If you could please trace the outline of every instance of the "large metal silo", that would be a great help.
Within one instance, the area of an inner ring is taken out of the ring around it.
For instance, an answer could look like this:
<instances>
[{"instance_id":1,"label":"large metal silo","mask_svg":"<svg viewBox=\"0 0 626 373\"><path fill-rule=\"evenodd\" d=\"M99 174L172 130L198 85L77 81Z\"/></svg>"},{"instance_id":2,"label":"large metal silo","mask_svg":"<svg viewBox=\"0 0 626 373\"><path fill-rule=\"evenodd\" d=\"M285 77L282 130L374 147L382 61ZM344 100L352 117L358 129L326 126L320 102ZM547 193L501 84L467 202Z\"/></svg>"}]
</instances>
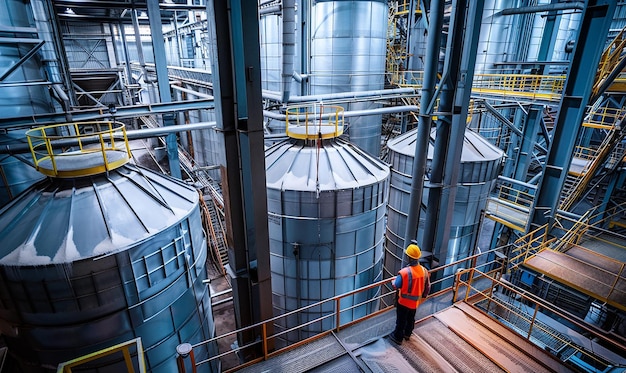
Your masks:
<instances>
[{"instance_id":1,"label":"large metal silo","mask_svg":"<svg viewBox=\"0 0 626 373\"><path fill-rule=\"evenodd\" d=\"M496 65L497 63L508 62L515 59L515 55L511 55L511 46L518 40L513 36L515 16L502 16L501 11L508 8L514 8L519 6L519 0L485 0L482 23L480 32L476 60L475 74L495 73L499 69Z\"/></svg>"},{"instance_id":2,"label":"large metal silo","mask_svg":"<svg viewBox=\"0 0 626 373\"><path fill-rule=\"evenodd\" d=\"M55 369L58 364L141 336L149 372L176 372L176 345L185 342L195 343L211 338L215 334L208 287L202 281L206 279L207 246L201 222L198 191L177 180L127 163L103 173L92 175L88 172L72 178L49 177L27 190L0 211L0 332L22 372L47 372ZM92 364L86 371L97 372L124 371L122 357ZM94 153L75 151L68 154L91 159L72 168L74 173L88 170L79 166L92 165ZM216 346L210 345L194 352L205 358L216 353ZM71 167L74 159L57 160L57 167ZM217 371L217 367L208 367L209 371Z\"/></svg>"},{"instance_id":3,"label":"large metal silo","mask_svg":"<svg viewBox=\"0 0 626 373\"><path fill-rule=\"evenodd\" d=\"M310 126L304 132L289 122L287 132L292 138L275 144L266 150L266 170L273 300L274 312L279 315L358 288L382 280L384 221L389 179L388 166L355 146L336 137L343 130L340 124L338 132L325 133L316 126ZM378 304L370 303L347 310L353 306L373 298L377 293L373 290L342 299L341 308L347 311L341 313L342 322L347 322L375 310ZM328 302L320 309L309 309L286 320L282 318L276 326L278 330L284 330L318 318L333 312L334 302ZM290 343L334 327L334 318L327 318L322 322L313 323L303 330L286 334L285 339Z\"/></svg>"},{"instance_id":4,"label":"large metal silo","mask_svg":"<svg viewBox=\"0 0 626 373\"><path fill-rule=\"evenodd\" d=\"M337 0L335 1L315 1L311 13L311 92L313 96L321 94L377 90L384 89L388 16L387 0L358 1L354 0ZM378 114L351 118L348 130L350 141L377 158L380 152L382 116ZM349 110L365 110L378 108L379 104L371 102L355 102L347 105Z\"/></svg>"},{"instance_id":5,"label":"large metal silo","mask_svg":"<svg viewBox=\"0 0 626 373\"><path fill-rule=\"evenodd\" d=\"M451 222L449 247L445 251L436 247L433 253L440 261L442 265L467 257L474 246L477 238L481 212L484 208L489 193L493 187L500 170L503 152L481 136L470 130L466 130L461 159L454 210ZM415 155L415 143L417 136L416 129L399 136L388 142L389 154L389 161L391 165L391 183L389 197L388 220L386 236L385 271L390 275L396 274L401 267L407 216L409 208L413 163ZM435 130L432 130L426 170L431 168ZM424 225L422 212L416 237L420 243ZM429 187L426 181L421 202L427 206ZM445 257L440 256L443 251Z\"/></svg>"}]
</instances>

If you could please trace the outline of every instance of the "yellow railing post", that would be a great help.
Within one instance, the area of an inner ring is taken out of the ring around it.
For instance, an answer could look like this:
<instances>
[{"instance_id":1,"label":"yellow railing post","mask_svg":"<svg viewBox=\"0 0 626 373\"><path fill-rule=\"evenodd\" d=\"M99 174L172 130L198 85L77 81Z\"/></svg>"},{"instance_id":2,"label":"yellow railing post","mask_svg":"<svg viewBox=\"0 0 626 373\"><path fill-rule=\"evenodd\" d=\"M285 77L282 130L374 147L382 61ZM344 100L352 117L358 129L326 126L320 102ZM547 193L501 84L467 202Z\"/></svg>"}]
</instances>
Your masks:
<instances>
[{"instance_id":1,"label":"yellow railing post","mask_svg":"<svg viewBox=\"0 0 626 373\"><path fill-rule=\"evenodd\" d=\"M337 298L336 301L336 326L335 331L338 332L339 332L340 328L340 299L342 298Z\"/></svg>"}]
</instances>

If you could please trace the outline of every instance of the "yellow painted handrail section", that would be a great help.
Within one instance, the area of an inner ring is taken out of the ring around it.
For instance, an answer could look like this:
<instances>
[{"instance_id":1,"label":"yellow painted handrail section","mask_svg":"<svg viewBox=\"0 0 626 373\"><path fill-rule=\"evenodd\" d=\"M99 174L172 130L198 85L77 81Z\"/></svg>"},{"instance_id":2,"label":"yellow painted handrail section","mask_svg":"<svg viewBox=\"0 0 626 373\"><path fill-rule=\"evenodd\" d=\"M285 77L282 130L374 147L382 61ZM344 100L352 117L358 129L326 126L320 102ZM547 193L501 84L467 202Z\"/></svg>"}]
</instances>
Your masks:
<instances>
[{"instance_id":1,"label":"yellow painted handrail section","mask_svg":"<svg viewBox=\"0 0 626 373\"><path fill-rule=\"evenodd\" d=\"M286 132L288 136L293 138L309 140L333 138L343 134L344 126L344 110L342 106L328 105L315 103L311 105L300 105L288 107L286 111Z\"/></svg>"},{"instance_id":2,"label":"yellow painted handrail section","mask_svg":"<svg viewBox=\"0 0 626 373\"><path fill-rule=\"evenodd\" d=\"M110 121L91 121L59 124L30 129L26 134L32 157L37 170L49 176L60 177L76 177L92 175L105 172L121 166L129 161L132 156L126 134L125 126L122 122Z\"/></svg>"},{"instance_id":3,"label":"yellow painted handrail section","mask_svg":"<svg viewBox=\"0 0 626 373\"><path fill-rule=\"evenodd\" d=\"M57 373L71 373L73 368L92 361L120 352L123 354L124 359L126 366L126 372L131 373L135 373L134 365L131 356L131 347L135 346L137 358L138 373L146 373L146 366L144 357L144 353L142 345L141 338L136 338L125 342L121 343L92 353L66 362L60 363L57 368Z\"/></svg>"}]
</instances>

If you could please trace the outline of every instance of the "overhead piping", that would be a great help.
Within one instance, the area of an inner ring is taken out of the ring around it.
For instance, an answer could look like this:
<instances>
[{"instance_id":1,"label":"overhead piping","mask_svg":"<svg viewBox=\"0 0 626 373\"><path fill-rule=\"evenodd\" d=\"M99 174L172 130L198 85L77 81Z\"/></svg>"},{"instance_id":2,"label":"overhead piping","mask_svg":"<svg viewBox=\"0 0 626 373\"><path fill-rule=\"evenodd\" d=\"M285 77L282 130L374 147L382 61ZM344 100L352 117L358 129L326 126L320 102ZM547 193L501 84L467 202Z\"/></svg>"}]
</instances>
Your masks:
<instances>
[{"instance_id":1,"label":"overhead piping","mask_svg":"<svg viewBox=\"0 0 626 373\"><path fill-rule=\"evenodd\" d=\"M369 115L394 113L409 112L413 111L415 112L419 111L419 107L415 105L407 105L405 106L395 106L362 110L346 111L343 114L344 117L353 117ZM286 115L281 113L263 110L264 117L283 121L286 120ZM314 116L317 119L325 119L336 116L336 113L332 112ZM290 115L291 118L305 119L307 115L303 114L301 115Z\"/></svg>"},{"instance_id":2,"label":"overhead piping","mask_svg":"<svg viewBox=\"0 0 626 373\"><path fill-rule=\"evenodd\" d=\"M374 98L373 99L402 94L409 94L407 95L415 94L416 89L410 88L398 88L394 89L375 90L352 92L343 92L324 94L301 96L290 96L288 103L297 103L334 100L341 99ZM262 93L263 98L277 101L283 103L282 98L273 91L264 90Z\"/></svg>"},{"instance_id":3,"label":"overhead piping","mask_svg":"<svg viewBox=\"0 0 626 373\"><path fill-rule=\"evenodd\" d=\"M283 0L282 17L282 38L283 36L282 45L283 53L282 60L282 102L286 104L289 100L292 77L294 69L295 44L295 0Z\"/></svg>"},{"instance_id":4,"label":"overhead piping","mask_svg":"<svg viewBox=\"0 0 626 373\"><path fill-rule=\"evenodd\" d=\"M140 130L130 130L126 131L127 140L132 140L166 136L170 134L181 132L210 129L216 127L216 122L203 122L197 123L163 127L139 129ZM10 155L29 153L30 149L29 145L24 143L18 143L14 144L0 145L0 154L12 154ZM55 145L62 146L74 146L78 144L77 139L68 139L65 141L55 141ZM87 144L97 143L101 141L97 136L92 139L86 138L81 139L81 143L86 145Z\"/></svg>"},{"instance_id":5,"label":"overhead piping","mask_svg":"<svg viewBox=\"0 0 626 373\"><path fill-rule=\"evenodd\" d=\"M568 2L566 3L561 3L549 4L533 6L526 7L514 8L503 9L500 13L502 15L510 15L530 13L535 13L551 11L572 10L583 10L585 6L582 2Z\"/></svg>"}]
</instances>

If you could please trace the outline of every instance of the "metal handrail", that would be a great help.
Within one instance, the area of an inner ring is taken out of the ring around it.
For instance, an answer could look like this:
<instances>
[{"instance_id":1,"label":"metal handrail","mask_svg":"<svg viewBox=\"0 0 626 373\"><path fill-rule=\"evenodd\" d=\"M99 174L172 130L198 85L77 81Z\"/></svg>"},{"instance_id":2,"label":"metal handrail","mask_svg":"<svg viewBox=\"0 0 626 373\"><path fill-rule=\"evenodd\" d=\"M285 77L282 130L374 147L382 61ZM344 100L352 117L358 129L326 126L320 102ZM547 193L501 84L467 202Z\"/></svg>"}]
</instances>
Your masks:
<instances>
[{"instance_id":1,"label":"metal handrail","mask_svg":"<svg viewBox=\"0 0 626 373\"><path fill-rule=\"evenodd\" d=\"M124 123L113 121L91 121L89 122L81 122L57 124L35 128L27 131L26 135L35 167L41 172L49 176L66 177L84 176L114 169L128 162L132 156L128 142ZM86 164L85 168L73 167L69 170L59 167L60 161L96 153L100 153L102 157L102 164ZM114 152L124 155L120 158L111 158L109 152Z\"/></svg>"},{"instance_id":2,"label":"metal handrail","mask_svg":"<svg viewBox=\"0 0 626 373\"><path fill-rule=\"evenodd\" d=\"M343 134L344 126L344 108L336 105L325 105L322 103L315 103L311 105L298 105L286 107L286 132L289 137L308 140L332 138L337 137Z\"/></svg>"},{"instance_id":3,"label":"metal handrail","mask_svg":"<svg viewBox=\"0 0 626 373\"><path fill-rule=\"evenodd\" d=\"M464 301L475 306L477 309L483 308L475 305L483 301L494 302L502 301L495 297L493 289L498 288L502 289L526 307L534 305L531 317L527 319L528 323L528 331L524 337L532 343L531 337L533 329L537 327L537 316L540 311L547 310L583 330L590 340L597 338L612 345L626 353L626 346L608 337L605 331L593 328L586 324L579 318L562 309L558 309L546 301L533 294L512 286L509 282L489 276L475 268L458 271L455 292L458 293L460 287L466 287ZM488 287L486 292L472 286L472 280L478 277L486 277L490 278L492 282L492 286ZM583 347L570 343L570 347L585 355L591 359L598 359L593 355L589 354ZM467 274L468 280L464 282L463 275ZM527 316L517 312L518 316L525 317ZM489 310L489 305L487 308L487 315Z\"/></svg>"},{"instance_id":4,"label":"metal handrail","mask_svg":"<svg viewBox=\"0 0 626 373\"><path fill-rule=\"evenodd\" d=\"M260 346L264 355L224 372L228 372L266 360L271 357L294 349L302 345L343 329L354 324L373 317L392 308L393 304L385 306L363 317L341 324L340 319L341 313L370 302L376 302L386 297L391 297L395 293L385 292L385 287L389 289L390 281L396 277L392 277L309 305L252 325L238 329L190 346L191 350L185 357L179 355L179 359L194 358L193 349L214 343L221 339L254 330L261 330L261 339L194 363L193 368L195 373L196 367L213 362L233 353L256 346ZM271 325L277 321L315 307L320 307L327 302L333 302L335 306L332 312L300 325L269 335L267 333L267 325ZM275 339L289 332L295 331L303 327L331 318L334 319L334 326L330 329L285 347L269 352L269 347ZM454 268L468 263L470 267L484 268L496 267L489 271L481 272L490 275L496 275L502 273L504 262L496 259L488 261L476 266L478 259L496 253L499 249L492 249L436 268L430 271L432 278L436 272L444 273L450 268ZM380 288L379 295L365 302L341 309L341 300L375 288ZM431 288L442 286L441 290L432 293L425 300L453 291L454 273L431 282ZM183 362L179 362L180 372L185 372ZM442 287L446 283L451 283L446 287Z\"/></svg>"},{"instance_id":5,"label":"metal handrail","mask_svg":"<svg viewBox=\"0 0 626 373\"><path fill-rule=\"evenodd\" d=\"M130 350L132 346L136 346L138 369L139 373L147 373L143 348L140 336L139 337L92 353L91 353L69 361L61 363L57 366L57 373L71 373L73 368L81 365L113 354L118 352L122 352L126 366L127 372L131 373L135 372Z\"/></svg>"}]
</instances>

